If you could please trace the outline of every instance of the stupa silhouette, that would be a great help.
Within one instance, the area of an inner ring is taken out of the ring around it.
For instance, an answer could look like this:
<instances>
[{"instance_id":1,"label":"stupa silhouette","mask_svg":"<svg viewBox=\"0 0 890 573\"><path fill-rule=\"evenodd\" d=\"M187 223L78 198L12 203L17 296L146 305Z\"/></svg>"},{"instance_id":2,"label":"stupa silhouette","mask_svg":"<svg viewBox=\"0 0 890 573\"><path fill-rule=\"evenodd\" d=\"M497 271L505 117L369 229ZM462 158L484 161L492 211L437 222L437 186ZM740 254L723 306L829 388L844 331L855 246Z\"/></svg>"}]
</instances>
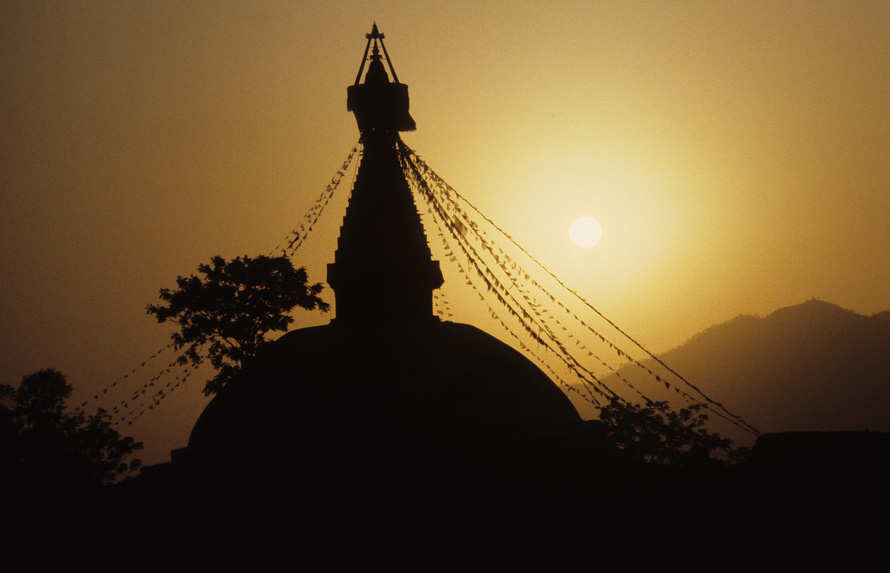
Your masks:
<instances>
[{"instance_id":1,"label":"stupa silhouette","mask_svg":"<svg viewBox=\"0 0 890 573\"><path fill-rule=\"evenodd\" d=\"M148 547L160 563L301 565L314 569L367 568L370 564L427 569L421 562L460 546L458 555L470 559L481 547L472 547L491 527L496 534L515 526L516 508L531 502L521 513L525 539L536 537L530 526L551 510L526 488L546 472L545 484L534 491L557 491L550 476L565 477L561 464L580 459L578 445L588 443L582 420L567 397L542 371L516 350L473 326L440 321L432 312L432 292L444 283L438 262L434 261L398 155L399 132L416 127L408 111L408 86L399 82L375 25L370 35L355 84L348 88L348 109L355 114L364 151L327 280L336 296L336 318L326 325L292 331L271 343L211 400L195 425L186 448L174 451L171 462L150 467L113 489L105 522L130 524L130 529L101 530L103 536L114 539L119 552L145 554Z\"/></svg>"},{"instance_id":2,"label":"stupa silhouette","mask_svg":"<svg viewBox=\"0 0 890 573\"><path fill-rule=\"evenodd\" d=\"M882 532L887 513L887 436L865 436L882 447L860 449L868 463L851 473L850 455L832 472L799 460L831 463L812 436L774 436L749 467L727 472L645 464L609 447L601 424L582 422L566 396L535 366L512 348L471 326L440 321L432 315L431 296L443 278L431 254L396 151L400 131L413 129L406 87L382 61L383 35L372 29L356 82L348 91L348 106L358 121L365 150L328 278L336 295L337 315L330 325L293 331L271 344L210 402L195 426L187 448L174 451L171 462L145 468L141 475L76 501L53 535L42 526L22 555L61 557L65 566L77 561L147 569L224 568L241 570L585 570L591 568L655 570L671 563L688 569L717 564L740 570L762 569L768 563L824 563L825 549L835 548L845 565L852 551L886 552ZM849 451L851 436L831 436L834 445ZM365 61L372 47L367 73L361 83ZM48 538L59 552L46 551Z\"/></svg>"},{"instance_id":3,"label":"stupa silhouette","mask_svg":"<svg viewBox=\"0 0 890 573\"><path fill-rule=\"evenodd\" d=\"M328 266L328 282L336 296L336 318L328 325L292 331L271 344L211 401L193 428L188 447L189 459L200 465L253 468L274 460L275 465L300 464L303 456L453 456L501 449L519 440L546 440L576 431L581 419L567 397L541 370L519 352L473 326L440 321L432 312L432 292L444 283L438 262L433 259L398 153L399 132L416 128L409 111L408 86L399 82L375 24L370 35L355 84L348 88L347 108L355 114L364 151L341 230L334 262Z\"/></svg>"}]
</instances>

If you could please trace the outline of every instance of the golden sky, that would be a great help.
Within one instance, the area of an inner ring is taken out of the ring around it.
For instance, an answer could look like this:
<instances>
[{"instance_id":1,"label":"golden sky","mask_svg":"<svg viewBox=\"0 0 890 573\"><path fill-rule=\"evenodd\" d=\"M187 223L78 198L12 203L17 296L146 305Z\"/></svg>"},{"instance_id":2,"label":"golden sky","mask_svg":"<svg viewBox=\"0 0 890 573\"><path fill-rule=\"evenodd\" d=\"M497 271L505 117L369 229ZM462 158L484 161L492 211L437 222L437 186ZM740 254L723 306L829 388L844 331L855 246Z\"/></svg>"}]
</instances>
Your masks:
<instances>
[{"instance_id":1,"label":"golden sky","mask_svg":"<svg viewBox=\"0 0 890 573\"><path fill-rule=\"evenodd\" d=\"M890 307L890 1L406 2L189 1L53 2L7 0L0 5L0 236L3 248L0 297L3 350L0 383L18 384L22 376L48 366L62 370L83 397L120 376L165 344L170 331L153 323L143 310L176 276L193 272L211 257L268 254L292 228L326 185L359 137L346 105L346 86L353 82L371 23L377 21L401 81L409 85L417 130L403 139L442 176L565 281L655 352L666 351L707 327L743 313L762 314L816 297L868 315ZM201 404L199 383L175 407L153 415L152 425L171 428L161 449L183 445ZM319 282L332 255L341 212L330 212L297 261ZM583 251L571 245L566 230L573 219L582 215L596 216L605 230L601 244ZM305 316L300 324L326 322L329 317Z\"/></svg>"}]
</instances>

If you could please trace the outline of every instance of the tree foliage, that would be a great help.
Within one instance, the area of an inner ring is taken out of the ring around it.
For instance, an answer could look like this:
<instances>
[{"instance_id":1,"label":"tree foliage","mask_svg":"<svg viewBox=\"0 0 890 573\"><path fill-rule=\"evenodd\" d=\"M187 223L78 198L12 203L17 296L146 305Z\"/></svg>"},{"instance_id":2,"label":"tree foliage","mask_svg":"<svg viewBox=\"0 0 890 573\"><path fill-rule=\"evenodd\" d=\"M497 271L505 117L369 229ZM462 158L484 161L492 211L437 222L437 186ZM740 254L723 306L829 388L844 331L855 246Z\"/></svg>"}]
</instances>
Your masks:
<instances>
[{"instance_id":1,"label":"tree foliage","mask_svg":"<svg viewBox=\"0 0 890 573\"><path fill-rule=\"evenodd\" d=\"M177 277L178 290L162 289L159 296L166 304L148 306L146 311L160 322L173 321L181 327L172 336L175 348L184 351L178 360L182 364L201 365L206 355L217 374L205 384L204 394L209 395L218 392L267 341L266 333L285 330L294 320L289 314L295 307L326 312L330 306L318 296L324 288L321 284L309 285L305 268L296 269L288 257L237 257L229 262L217 255L210 263L198 266L199 276Z\"/></svg>"},{"instance_id":2,"label":"tree foliage","mask_svg":"<svg viewBox=\"0 0 890 573\"><path fill-rule=\"evenodd\" d=\"M672 409L667 401L648 402L645 406L613 399L609 404L601 408L600 421L606 426L608 442L641 461L687 467L697 467L713 465L721 465L740 460L746 450L742 448L734 449L732 440L711 432L704 428L709 416L702 411L706 407L701 404L694 404L679 410Z\"/></svg>"},{"instance_id":3,"label":"tree foliage","mask_svg":"<svg viewBox=\"0 0 890 573\"><path fill-rule=\"evenodd\" d=\"M73 390L63 374L53 369L44 369L24 377L17 389L7 384L0 385L0 465L4 481L15 481L27 485L44 484L69 487L103 485L114 481L139 468L141 464L140 459L130 459L131 455L144 446L130 437L123 437L112 427L109 415L101 408L96 414L88 415L78 408L69 412L66 403Z\"/></svg>"}]
</instances>

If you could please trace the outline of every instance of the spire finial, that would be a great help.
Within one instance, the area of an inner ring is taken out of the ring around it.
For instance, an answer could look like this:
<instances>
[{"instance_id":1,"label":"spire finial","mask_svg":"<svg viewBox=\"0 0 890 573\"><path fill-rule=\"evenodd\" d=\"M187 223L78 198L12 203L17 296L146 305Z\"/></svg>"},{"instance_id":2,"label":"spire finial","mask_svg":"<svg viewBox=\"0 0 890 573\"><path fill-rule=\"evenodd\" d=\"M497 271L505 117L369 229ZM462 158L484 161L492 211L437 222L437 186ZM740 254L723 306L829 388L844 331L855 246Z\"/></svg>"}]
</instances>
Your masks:
<instances>
[{"instance_id":1,"label":"spire finial","mask_svg":"<svg viewBox=\"0 0 890 573\"><path fill-rule=\"evenodd\" d=\"M362 73L364 69L365 63L368 58L368 53L371 49L372 40L373 42L373 51L370 59L378 61L381 60L379 48L383 49L383 56L387 61L394 83L398 84L399 82L392 63L389 57L383 40L386 36L379 32L375 21L372 25L372 29L371 33L366 34L366 39L368 40L359 70L355 82L356 86L360 82Z\"/></svg>"},{"instance_id":2,"label":"spire finial","mask_svg":"<svg viewBox=\"0 0 890 573\"><path fill-rule=\"evenodd\" d=\"M366 38L370 40L371 39L384 39L384 34L379 33L378 29L375 21L372 26L372 31L370 34L366 34Z\"/></svg>"}]
</instances>

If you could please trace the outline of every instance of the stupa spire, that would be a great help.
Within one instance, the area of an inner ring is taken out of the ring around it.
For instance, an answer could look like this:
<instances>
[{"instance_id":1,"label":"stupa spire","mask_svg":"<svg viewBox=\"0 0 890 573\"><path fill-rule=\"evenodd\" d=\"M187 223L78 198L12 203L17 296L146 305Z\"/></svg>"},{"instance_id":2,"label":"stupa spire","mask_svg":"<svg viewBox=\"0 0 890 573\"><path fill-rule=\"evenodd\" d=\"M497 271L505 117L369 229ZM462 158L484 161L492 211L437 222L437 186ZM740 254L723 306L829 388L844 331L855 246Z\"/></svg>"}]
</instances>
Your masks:
<instances>
[{"instance_id":1,"label":"stupa spire","mask_svg":"<svg viewBox=\"0 0 890 573\"><path fill-rule=\"evenodd\" d=\"M443 279L438 262L433 260L408 182L401 168L397 147L399 132L416 129L409 112L408 85L399 83L376 23L370 32L355 84L347 88L347 109L354 113L361 135L363 155L341 230L334 262L328 266L328 282L336 296L336 321L432 320L432 291L442 285ZM392 81L383 65L382 58L387 60ZM368 68L363 83L359 83L366 63Z\"/></svg>"}]
</instances>

